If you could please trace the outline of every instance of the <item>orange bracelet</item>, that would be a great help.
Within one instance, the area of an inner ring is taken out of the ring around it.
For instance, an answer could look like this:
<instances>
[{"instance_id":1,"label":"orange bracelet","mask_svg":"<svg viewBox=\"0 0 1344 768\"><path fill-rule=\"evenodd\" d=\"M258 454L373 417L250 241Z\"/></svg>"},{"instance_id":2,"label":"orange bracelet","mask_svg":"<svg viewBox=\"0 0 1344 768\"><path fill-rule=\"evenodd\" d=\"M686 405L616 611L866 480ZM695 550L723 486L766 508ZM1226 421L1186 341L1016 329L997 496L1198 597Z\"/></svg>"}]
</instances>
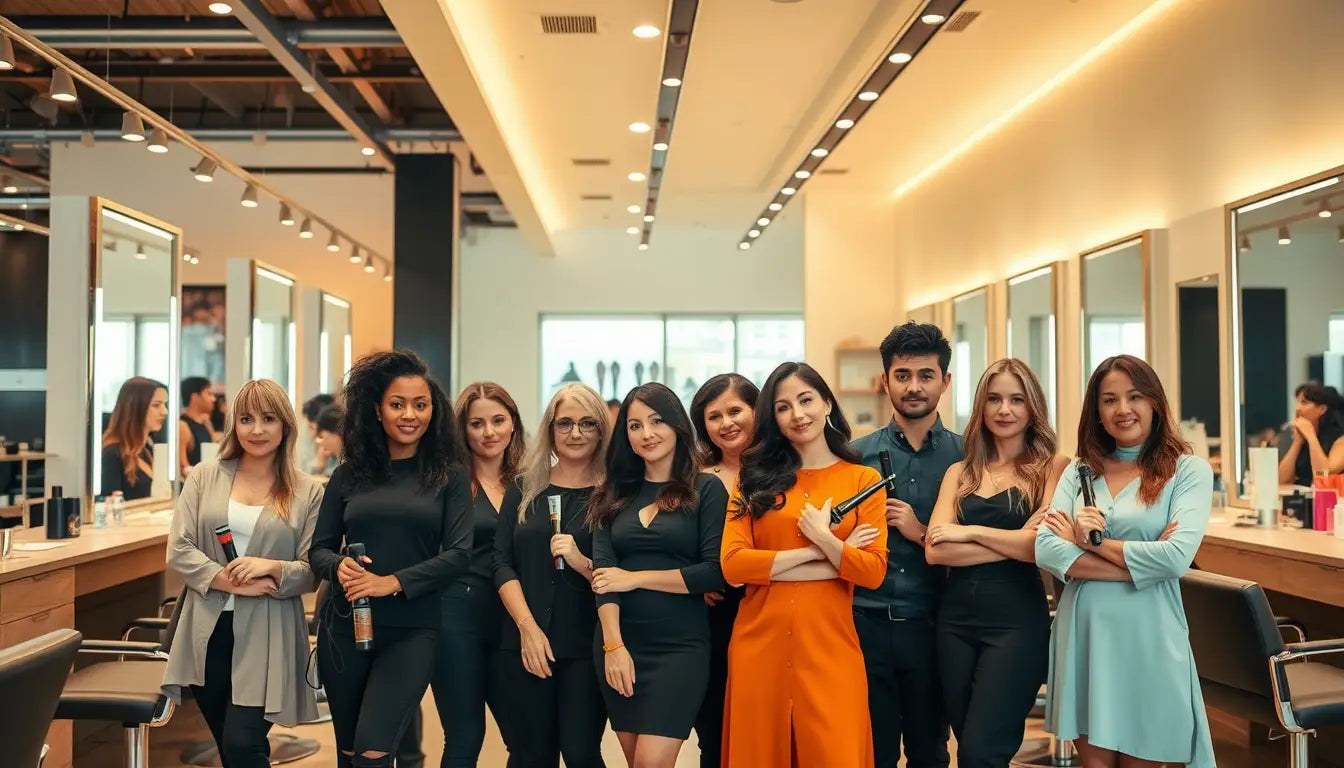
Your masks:
<instances>
[{"instance_id":1,"label":"orange bracelet","mask_svg":"<svg viewBox=\"0 0 1344 768\"><path fill-rule=\"evenodd\" d=\"M623 647L624 647L624 643L618 643L614 645L608 645L604 644L603 647L604 653L610 653Z\"/></svg>"}]
</instances>

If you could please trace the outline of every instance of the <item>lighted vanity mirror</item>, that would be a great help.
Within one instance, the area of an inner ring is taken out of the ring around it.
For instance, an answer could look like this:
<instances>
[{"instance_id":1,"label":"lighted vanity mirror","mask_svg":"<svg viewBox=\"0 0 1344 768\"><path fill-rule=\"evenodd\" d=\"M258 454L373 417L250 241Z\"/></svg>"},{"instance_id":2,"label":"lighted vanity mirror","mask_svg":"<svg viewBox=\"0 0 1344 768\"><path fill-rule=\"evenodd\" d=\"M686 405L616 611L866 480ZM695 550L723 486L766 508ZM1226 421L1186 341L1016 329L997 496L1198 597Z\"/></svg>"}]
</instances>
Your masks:
<instances>
[{"instance_id":1,"label":"lighted vanity mirror","mask_svg":"<svg viewBox=\"0 0 1344 768\"><path fill-rule=\"evenodd\" d=\"M90 342L93 358L89 496L109 496L120 490L126 501L170 498L176 477L177 421L179 413L178 354L179 323L177 266L181 260L181 230L105 200L93 199L93 307Z\"/></svg>"},{"instance_id":2,"label":"lighted vanity mirror","mask_svg":"<svg viewBox=\"0 0 1344 768\"><path fill-rule=\"evenodd\" d=\"M1057 428L1057 389L1056 282L1054 265L1048 265L1011 278L1007 282L1007 353L1026 362L1038 377L1049 409L1049 423Z\"/></svg>"},{"instance_id":3,"label":"lighted vanity mirror","mask_svg":"<svg viewBox=\"0 0 1344 768\"><path fill-rule=\"evenodd\" d=\"M1233 464L1226 476L1240 484L1243 495L1258 479L1284 486L1311 486L1315 474L1344 472L1344 423L1336 408L1325 407L1344 387L1344 284L1344 190L1339 169L1228 205L1229 331L1231 341L1230 387L1234 404L1231 436L1238 450L1222 452ZM1252 466L1253 461L1275 462L1273 469ZM1276 449L1257 453L1252 460L1251 448Z\"/></svg>"},{"instance_id":4,"label":"lighted vanity mirror","mask_svg":"<svg viewBox=\"0 0 1344 768\"><path fill-rule=\"evenodd\" d=\"M292 276L253 261L252 270L252 304L250 316L250 364L249 379L270 379L284 387L293 401L296 397L295 295L295 282Z\"/></svg>"},{"instance_id":5,"label":"lighted vanity mirror","mask_svg":"<svg viewBox=\"0 0 1344 768\"><path fill-rule=\"evenodd\" d=\"M1145 232L1081 254L1081 284L1083 365L1082 384L1084 389L1092 373L1103 360L1116 355L1129 354L1146 360L1148 356L1148 325L1150 297L1148 285L1151 254L1151 234Z\"/></svg>"},{"instance_id":6,"label":"lighted vanity mirror","mask_svg":"<svg viewBox=\"0 0 1344 768\"><path fill-rule=\"evenodd\" d=\"M976 385L988 364L988 289L983 287L953 299L953 356L951 366L953 390L954 418L953 430L959 433L965 430L971 413Z\"/></svg>"},{"instance_id":7,"label":"lighted vanity mirror","mask_svg":"<svg viewBox=\"0 0 1344 768\"><path fill-rule=\"evenodd\" d=\"M330 293L322 292L320 308L319 360L320 392L334 394L340 392L345 382L345 377L352 364L351 308L349 302Z\"/></svg>"}]
</instances>

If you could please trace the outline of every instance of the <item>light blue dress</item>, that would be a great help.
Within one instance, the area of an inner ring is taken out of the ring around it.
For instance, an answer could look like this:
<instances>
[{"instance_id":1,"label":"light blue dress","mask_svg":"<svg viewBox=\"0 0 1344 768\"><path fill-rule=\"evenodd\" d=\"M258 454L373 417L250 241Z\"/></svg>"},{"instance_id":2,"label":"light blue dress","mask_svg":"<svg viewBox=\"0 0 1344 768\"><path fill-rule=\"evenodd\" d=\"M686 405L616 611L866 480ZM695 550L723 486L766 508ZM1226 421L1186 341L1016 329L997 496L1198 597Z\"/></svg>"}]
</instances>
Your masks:
<instances>
[{"instance_id":1,"label":"light blue dress","mask_svg":"<svg viewBox=\"0 0 1344 768\"><path fill-rule=\"evenodd\" d=\"M1093 481L1098 505L1107 518L1106 538L1124 540L1124 557L1133 583L1069 579L1064 574L1085 551L1041 525L1035 547L1037 564L1066 582L1051 632L1045 730L1064 740L1087 735L1089 744L1147 760L1205 768L1216 767L1201 690L1188 637L1188 629L1178 579L1188 570L1207 528L1212 500L1212 471L1207 461L1185 454L1155 504L1147 506L1137 498L1141 479L1137 477L1113 499L1102 476ZM1061 475L1051 506L1071 515L1082 506L1076 462ZM1156 541L1170 520L1178 524L1175 532L1167 541Z\"/></svg>"}]
</instances>

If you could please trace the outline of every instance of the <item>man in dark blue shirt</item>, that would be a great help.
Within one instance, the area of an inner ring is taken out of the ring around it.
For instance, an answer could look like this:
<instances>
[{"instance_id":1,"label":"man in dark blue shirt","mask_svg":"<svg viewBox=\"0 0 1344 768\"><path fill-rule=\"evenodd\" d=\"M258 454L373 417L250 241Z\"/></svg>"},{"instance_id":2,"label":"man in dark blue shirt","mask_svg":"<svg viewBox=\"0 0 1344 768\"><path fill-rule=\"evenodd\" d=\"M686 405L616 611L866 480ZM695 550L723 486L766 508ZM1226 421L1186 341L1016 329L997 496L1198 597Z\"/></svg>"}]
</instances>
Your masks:
<instances>
[{"instance_id":1,"label":"man in dark blue shirt","mask_svg":"<svg viewBox=\"0 0 1344 768\"><path fill-rule=\"evenodd\" d=\"M894 493L889 491L886 504L889 555L887 576L876 590L855 589L854 616L867 671L876 768L897 768L903 739L908 768L948 768L948 733L936 663L934 617L940 594L942 569L926 564L923 540L945 471L962 457L962 437L944 428L937 413L938 401L949 385L950 344L935 325L909 322L893 329L880 346L884 374L883 385L895 412L891 424L852 443L866 465L880 470L879 451L888 451L896 477Z\"/></svg>"}]
</instances>

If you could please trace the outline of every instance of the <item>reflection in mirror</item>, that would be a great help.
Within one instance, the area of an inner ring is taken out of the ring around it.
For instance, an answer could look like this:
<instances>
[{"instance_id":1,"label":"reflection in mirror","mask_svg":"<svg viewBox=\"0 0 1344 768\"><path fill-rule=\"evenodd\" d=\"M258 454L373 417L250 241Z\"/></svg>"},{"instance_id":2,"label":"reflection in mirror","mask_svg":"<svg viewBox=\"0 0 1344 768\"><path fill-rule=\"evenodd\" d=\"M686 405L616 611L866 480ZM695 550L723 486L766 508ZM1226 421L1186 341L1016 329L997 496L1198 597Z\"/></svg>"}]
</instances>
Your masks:
<instances>
[{"instance_id":1,"label":"reflection in mirror","mask_svg":"<svg viewBox=\"0 0 1344 768\"><path fill-rule=\"evenodd\" d=\"M349 302L323 291L320 312L319 370L320 392L333 394L342 391L346 375L352 364L351 310Z\"/></svg>"},{"instance_id":2,"label":"reflection in mirror","mask_svg":"<svg viewBox=\"0 0 1344 768\"><path fill-rule=\"evenodd\" d=\"M292 400L296 397L295 375L294 279L265 267L254 264L252 316L251 321L251 364L250 379L269 379L285 387Z\"/></svg>"},{"instance_id":3,"label":"reflection in mirror","mask_svg":"<svg viewBox=\"0 0 1344 768\"><path fill-rule=\"evenodd\" d=\"M987 289L981 288L953 299L953 355L951 367L954 396L954 431L961 433L968 423L978 380L988 365L988 326Z\"/></svg>"},{"instance_id":4,"label":"reflection in mirror","mask_svg":"<svg viewBox=\"0 0 1344 768\"><path fill-rule=\"evenodd\" d=\"M97 207L95 231L97 235L92 345L94 365L93 374L90 467L90 495L95 498L121 491L127 501L171 496L171 481L175 479L178 403L176 344L178 333L176 267L180 233L130 211L102 203Z\"/></svg>"},{"instance_id":5,"label":"reflection in mirror","mask_svg":"<svg viewBox=\"0 0 1344 768\"><path fill-rule=\"evenodd\" d=\"M1082 379L1084 388L1091 374L1103 360L1121 353L1147 359L1146 331L1148 236L1144 234L1085 254L1082 258L1083 363L1085 368Z\"/></svg>"},{"instance_id":6,"label":"reflection in mirror","mask_svg":"<svg viewBox=\"0 0 1344 768\"><path fill-rule=\"evenodd\" d=\"M922 324L935 324L936 312L935 313L936 305L931 304L913 309L908 312L908 320Z\"/></svg>"},{"instance_id":7,"label":"reflection in mirror","mask_svg":"<svg viewBox=\"0 0 1344 768\"><path fill-rule=\"evenodd\" d=\"M1056 383L1057 379L1056 364L1055 292L1054 266L1047 266L1009 279L1007 295L1007 355L1024 360L1039 379L1050 411L1048 419L1052 427L1057 427Z\"/></svg>"},{"instance_id":8,"label":"reflection in mirror","mask_svg":"<svg viewBox=\"0 0 1344 768\"><path fill-rule=\"evenodd\" d=\"M1272 447L1278 450L1278 484L1311 486L1314 474L1344 472L1344 424L1337 402L1344 380L1344 299L1339 288L1344 282L1344 230L1334 217L1344 212L1344 189L1336 175L1232 208L1231 281L1237 301L1229 302L1234 355L1232 374L1235 437L1238 447L1233 477L1246 484L1250 447ZM1268 468L1254 475L1271 479Z\"/></svg>"},{"instance_id":9,"label":"reflection in mirror","mask_svg":"<svg viewBox=\"0 0 1344 768\"><path fill-rule=\"evenodd\" d=\"M1221 350L1219 342L1218 275L1207 275L1178 284L1178 335L1180 427L1183 437L1191 445L1193 453L1210 461L1217 477L1220 471L1221 381Z\"/></svg>"}]
</instances>

